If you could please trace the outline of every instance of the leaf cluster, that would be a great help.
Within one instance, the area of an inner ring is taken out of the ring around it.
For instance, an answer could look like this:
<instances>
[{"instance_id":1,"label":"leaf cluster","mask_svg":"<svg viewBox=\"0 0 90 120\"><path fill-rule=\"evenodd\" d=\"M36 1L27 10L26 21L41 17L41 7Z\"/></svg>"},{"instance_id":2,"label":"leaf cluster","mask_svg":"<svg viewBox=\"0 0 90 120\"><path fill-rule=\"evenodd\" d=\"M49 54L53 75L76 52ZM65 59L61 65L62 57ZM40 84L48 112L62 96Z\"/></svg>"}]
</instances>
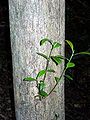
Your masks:
<instances>
[{"instance_id":1,"label":"leaf cluster","mask_svg":"<svg viewBox=\"0 0 90 120\"><path fill-rule=\"evenodd\" d=\"M56 87L61 79L62 79L63 75L68 79L70 80L74 80L73 79L70 75L65 75L64 74L66 71L67 70L71 68L75 67L75 63L72 62L72 58L77 55L83 55L81 54L90 55L90 53L88 51L84 52L75 53L74 46L72 42L68 40L66 40L67 46L68 44L72 52L70 57L68 58L65 57L59 54L57 55L52 56L52 52L53 50L61 47L61 44L57 42L53 42L53 41L47 38L45 38L40 41L40 46L44 45L47 41L51 46L50 52L48 56L43 53L37 53L38 55L46 59L47 60L46 64L46 68L43 68L45 69L39 71L36 76L36 78L32 78L31 76L29 77L24 78L24 81L31 81L29 82L35 81L37 85L38 91L38 95L40 99L42 98L46 98L48 96L53 92L54 92ZM45 81L47 73L49 72L50 73L56 73L56 71L54 69L50 68L49 67L49 62L52 60L53 63L57 66L62 63L62 60L66 60L67 61L63 71L62 72L60 76L55 76L55 84L54 86L48 94L45 90L45 89L47 86ZM43 77L42 81L41 79L40 81L41 77Z\"/></svg>"}]
</instances>

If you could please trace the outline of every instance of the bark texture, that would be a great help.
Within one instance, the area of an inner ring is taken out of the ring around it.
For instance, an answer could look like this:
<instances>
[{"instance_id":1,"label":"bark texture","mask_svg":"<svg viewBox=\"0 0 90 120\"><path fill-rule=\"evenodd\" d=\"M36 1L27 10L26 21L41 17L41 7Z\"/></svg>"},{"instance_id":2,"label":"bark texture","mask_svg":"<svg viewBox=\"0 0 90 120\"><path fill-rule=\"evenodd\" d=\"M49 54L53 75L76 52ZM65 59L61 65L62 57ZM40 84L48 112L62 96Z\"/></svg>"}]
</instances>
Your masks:
<instances>
[{"instance_id":1,"label":"bark texture","mask_svg":"<svg viewBox=\"0 0 90 120\"><path fill-rule=\"evenodd\" d=\"M59 41L62 45L62 48L57 51L57 50L52 54L62 53L60 54L64 55L64 38L65 34L64 27L64 23L65 16L64 18L65 1L63 0L9 0L9 9L10 23L11 43L12 52L13 70L13 75L14 93L15 99L16 119L19 120L63 120L65 119L64 114L65 114L64 109L64 81L63 81L58 85L56 89L57 93L52 93L49 97L41 101L37 100L39 99L34 98L35 95L37 95L37 91L36 84L33 82L26 82L22 80L27 76L30 76L35 77L39 70L44 69L46 61L41 57L40 57L35 53L41 51L45 53L43 54L48 54L50 49L50 45L49 44L43 45L45 46L40 47L39 42L41 39L47 37L55 41ZM48 93L55 83L52 77L55 75L49 74L47 77L46 82L47 86L46 90ZM57 71L57 75L61 76L60 75L60 74L63 69L63 64L57 67L56 67L51 61L49 67L53 67Z\"/></svg>"}]
</instances>

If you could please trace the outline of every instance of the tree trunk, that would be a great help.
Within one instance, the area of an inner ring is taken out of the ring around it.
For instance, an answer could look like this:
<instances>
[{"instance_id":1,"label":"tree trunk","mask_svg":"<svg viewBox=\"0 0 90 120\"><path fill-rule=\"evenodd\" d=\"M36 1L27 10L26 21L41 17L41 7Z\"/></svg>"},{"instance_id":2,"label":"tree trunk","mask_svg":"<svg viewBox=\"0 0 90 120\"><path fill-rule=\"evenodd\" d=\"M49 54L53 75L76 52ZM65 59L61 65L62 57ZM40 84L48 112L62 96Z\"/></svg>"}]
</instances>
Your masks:
<instances>
[{"instance_id":1,"label":"tree trunk","mask_svg":"<svg viewBox=\"0 0 90 120\"><path fill-rule=\"evenodd\" d=\"M39 70L44 69L46 61L41 57L36 54L36 52L43 52L47 55L50 49L50 45L48 43L40 47L39 42L42 38L48 38L61 43L62 44L62 48L57 51L56 49L53 54L62 53L60 54L64 55L64 38L65 34L64 27L64 22L65 16L64 18L65 1L63 0L9 0L9 9L10 23L11 43L12 52L13 72L13 77L14 91L15 101L16 119L19 120L63 120L65 119L64 114L65 114L64 109L64 81L60 82L60 83L56 88L57 92L53 92L49 97L40 101L34 97L37 93L36 83L34 82L27 82L22 80L26 77L29 76L35 77ZM48 93L53 86L55 84L53 78L54 80L52 73L47 76L46 82L47 86L46 90ZM60 75L60 74L63 69L64 63L63 64L57 67L51 61L49 66L55 68L57 72L57 75L61 76Z\"/></svg>"}]
</instances>

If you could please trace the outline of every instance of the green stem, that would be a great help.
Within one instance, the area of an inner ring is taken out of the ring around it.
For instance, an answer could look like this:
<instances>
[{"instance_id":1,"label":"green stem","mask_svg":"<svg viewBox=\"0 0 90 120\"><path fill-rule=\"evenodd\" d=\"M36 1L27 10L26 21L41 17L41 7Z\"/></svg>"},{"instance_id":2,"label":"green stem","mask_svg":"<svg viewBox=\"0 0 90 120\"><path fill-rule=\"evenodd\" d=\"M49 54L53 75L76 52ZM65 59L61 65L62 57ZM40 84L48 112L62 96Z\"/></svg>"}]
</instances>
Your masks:
<instances>
[{"instance_id":1,"label":"green stem","mask_svg":"<svg viewBox=\"0 0 90 120\"><path fill-rule=\"evenodd\" d=\"M70 63L74 54L73 52L69 60Z\"/></svg>"},{"instance_id":2,"label":"green stem","mask_svg":"<svg viewBox=\"0 0 90 120\"><path fill-rule=\"evenodd\" d=\"M53 48L53 46L50 51L49 57L48 57L45 70L46 70L46 72L44 76L43 81L45 81L46 76L48 67L49 65L50 58Z\"/></svg>"},{"instance_id":3,"label":"green stem","mask_svg":"<svg viewBox=\"0 0 90 120\"><path fill-rule=\"evenodd\" d=\"M58 84L60 82L57 82L53 88L51 90L48 95L49 96L54 90ZM66 69L65 67L61 74L59 80L60 81L63 75L66 70Z\"/></svg>"},{"instance_id":4,"label":"green stem","mask_svg":"<svg viewBox=\"0 0 90 120\"><path fill-rule=\"evenodd\" d=\"M74 51L73 50L70 58L67 64L70 63L74 55ZM67 65L66 68L67 70Z\"/></svg>"},{"instance_id":5,"label":"green stem","mask_svg":"<svg viewBox=\"0 0 90 120\"><path fill-rule=\"evenodd\" d=\"M48 96L52 93L58 84L60 82L57 82L48 94ZM67 65L62 72L60 76L59 81L60 81L63 75L67 69ZM74 52L72 52L72 54L68 62L70 62L71 61L74 54ZM47 96L46 95L46 97L47 97Z\"/></svg>"}]
</instances>

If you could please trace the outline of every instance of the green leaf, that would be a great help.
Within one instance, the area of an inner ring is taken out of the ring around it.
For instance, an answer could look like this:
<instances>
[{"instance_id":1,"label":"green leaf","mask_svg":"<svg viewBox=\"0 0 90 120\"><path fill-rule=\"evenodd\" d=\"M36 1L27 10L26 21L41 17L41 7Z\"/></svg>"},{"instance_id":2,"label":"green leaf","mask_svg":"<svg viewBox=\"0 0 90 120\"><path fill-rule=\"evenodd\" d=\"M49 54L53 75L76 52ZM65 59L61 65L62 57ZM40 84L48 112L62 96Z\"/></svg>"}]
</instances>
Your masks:
<instances>
[{"instance_id":1,"label":"green leaf","mask_svg":"<svg viewBox=\"0 0 90 120\"><path fill-rule=\"evenodd\" d=\"M40 42L40 46L44 44L46 41L50 43L52 46L52 41L46 38L42 39Z\"/></svg>"},{"instance_id":2,"label":"green leaf","mask_svg":"<svg viewBox=\"0 0 90 120\"><path fill-rule=\"evenodd\" d=\"M75 64L71 62L68 62L66 66L66 68L70 68L75 66Z\"/></svg>"},{"instance_id":3,"label":"green leaf","mask_svg":"<svg viewBox=\"0 0 90 120\"><path fill-rule=\"evenodd\" d=\"M80 52L73 55L80 55L81 53L81 55L85 54L86 55L90 55L90 52Z\"/></svg>"},{"instance_id":4,"label":"green leaf","mask_svg":"<svg viewBox=\"0 0 90 120\"><path fill-rule=\"evenodd\" d=\"M53 44L53 48L56 48L61 47L61 44L57 42L54 42Z\"/></svg>"},{"instance_id":5,"label":"green leaf","mask_svg":"<svg viewBox=\"0 0 90 120\"><path fill-rule=\"evenodd\" d=\"M57 55L57 57L58 57L65 60L65 58L68 62L69 60L69 59L61 55Z\"/></svg>"},{"instance_id":6,"label":"green leaf","mask_svg":"<svg viewBox=\"0 0 90 120\"><path fill-rule=\"evenodd\" d=\"M67 40L66 41L74 53L74 49L73 44L71 41Z\"/></svg>"},{"instance_id":7,"label":"green leaf","mask_svg":"<svg viewBox=\"0 0 90 120\"><path fill-rule=\"evenodd\" d=\"M69 75L65 75L65 77L71 80L73 80L73 78Z\"/></svg>"},{"instance_id":8,"label":"green leaf","mask_svg":"<svg viewBox=\"0 0 90 120\"><path fill-rule=\"evenodd\" d=\"M55 78L56 83L58 83L60 80L60 78L56 77Z\"/></svg>"},{"instance_id":9,"label":"green leaf","mask_svg":"<svg viewBox=\"0 0 90 120\"><path fill-rule=\"evenodd\" d=\"M44 90L46 85L45 85L44 81L40 81L39 86L39 91L43 91Z\"/></svg>"},{"instance_id":10,"label":"green leaf","mask_svg":"<svg viewBox=\"0 0 90 120\"><path fill-rule=\"evenodd\" d=\"M60 54L61 59L63 59L69 61L69 59L68 58L61 55Z\"/></svg>"},{"instance_id":11,"label":"green leaf","mask_svg":"<svg viewBox=\"0 0 90 120\"><path fill-rule=\"evenodd\" d=\"M25 81L36 81L36 79L31 77L27 77L27 78L22 79Z\"/></svg>"},{"instance_id":12,"label":"green leaf","mask_svg":"<svg viewBox=\"0 0 90 120\"><path fill-rule=\"evenodd\" d=\"M45 58L46 59L47 59L49 58L45 55L41 53L36 53L39 55Z\"/></svg>"},{"instance_id":13,"label":"green leaf","mask_svg":"<svg viewBox=\"0 0 90 120\"><path fill-rule=\"evenodd\" d=\"M52 61L57 65L61 63L62 62L61 57L62 56L57 55L59 56L51 56Z\"/></svg>"},{"instance_id":14,"label":"green leaf","mask_svg":"<svg viewBox=\"0 0 90 120\"><path fill-rule=\"evenodd\" d=\"M43 97L49 96L47 95L49 94L44 91L39 91L41 92L39 94Z\"/></svg>"},{"instance_id":15,"label":"green leaf","mask_svg":"<svg viewBox=\"0 0 90 120\"><path fill-rule=\"evenodd\" d=\"M35 78L37 78L45 74L46 72L46 70L41 70L37 75L37 77Z\"/></svg>"},{"instance_id":16,"label":"green leaf","mask_svg":"<svg viewBox=\"0 0 90 120\"><path fill-rule=\"evenodd\" d=\"M41 95L43 97L45 97L49 95L44 91L46 84L45 85L44 81L40 81L39 86L39 95Z\"/></svg>"},{"instance_id":17,"label":"green leaf","mask_svg":"<svg viewBox=\"0 0 90 120\"><path fill-rule=\"evenodd\" d=\"M55 73L56 72L52 69L48 69L47 72L51 72Z\"/></svg>"}]
</instances>

